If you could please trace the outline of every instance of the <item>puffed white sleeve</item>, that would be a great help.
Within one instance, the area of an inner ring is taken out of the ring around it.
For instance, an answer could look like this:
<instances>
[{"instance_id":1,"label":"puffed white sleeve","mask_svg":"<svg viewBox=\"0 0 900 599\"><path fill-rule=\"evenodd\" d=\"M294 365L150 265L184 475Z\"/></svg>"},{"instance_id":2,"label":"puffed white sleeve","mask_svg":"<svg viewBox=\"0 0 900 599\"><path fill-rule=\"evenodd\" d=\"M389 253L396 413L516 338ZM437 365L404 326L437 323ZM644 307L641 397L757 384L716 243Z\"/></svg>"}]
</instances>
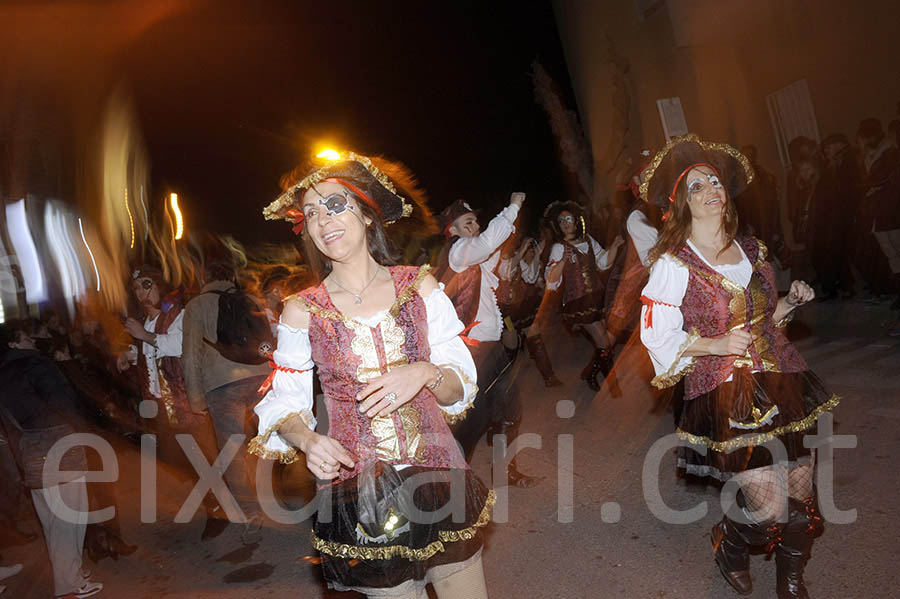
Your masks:
<instances>
[{"instance_id":1,"label":"puffed white sleeve","mask_svg":"<svg viewBox=\"0 0 900 599\"><path fill-rule=\"evenodd\" d=\"M270 377L271 387L254 409L259 421L258 435L249 442L248 452L266 459L276 459L288 465L297 459L297 449L287 442L278 432L279 427L291 417L299 416L310 429L315 429L316 421L312 411L313 403L313 364L308 329L296 329L280 322L277 326L277 349L273 352L274 370Z\"/></svg>"},{"instance_id":2,"label":"puffed white sleeve","mask_svg":"<svg viewBox=\"0 0 900 599\"><path fill-rule=\"evenodd\" d=\"M536 255L530 264L524 260L520 260L520 269L521 275L526 284L532 285L536 284L540 274L541 268L539 255Z\"/></svg>"},{"instance_id":3,"label":"puffed white sleeve","mask_svg":"<svg viewBox=\"0 0 900 599\"><path fill-rule=\"evenodd\" d=\"M550 277L550 270L563 259L564 253L564 249L561 243L555 243L551 248L551 250L545 270L545 280L547 289L553 291L557 290L560 286L562 282L562 276L556 282L551 282Z\"/></svg>"},{"instance_id":4,"label":"puffed white sleeve","mask_svg":"<svg viewBox=\"0 0 900 599\"><path fill-rule=\"evenodd\" d=\"M463 390L463 395L458 401L450 405L440 405L447 421L452 424L463 419L467 410L472 406L478 390L476 368L470 352L460 336L464 329L464 325L459 319L453 304L443 290L443 283L440 288L433 291L425 299L428 328L428 339L431 352L430 361L439 367L451 370L460 380Z\"/></svg>"},{"instance_id":5,"label":"puffed white sleeve","mask_svg":"<svg viewBox=\"0 0 900 599\"><path fill-rule=\"evenodd\" d=\"M629 215L626 221L626 229L633 242L641 262L644 266L648 266L649 253L658 240L658 232L649 222L646 216L643 212L636 210Z\"/></svg>"},{"instance_id":6,"label":"puffed white sleeve","mask_svg":"<svg viewBox=\"0 0 900 599\"><path fill-rule=\"evenodd\" d=\"M641 341L648 350L656 375L651 382L656 388L665 388L676 384L693 366L693 357L684 357L684 353L699 337L698 333L685 331L682 313L680 309L687 287L689 272L686 266L666 254L656 261L651 268L649 279L643 290L641 298L643 305L641 313Z\"/></svg>"},{"instance_id":7,"label":"puffed white sleeve","mask_svg":"<svg viewBox=\"0 0 900 599\"><path fill-rule=\"evenodd\" d=\"M179 357L182 355L183 341L183 330L184 310L181 310L174 320L167 329L167 333L156 335L156 358L169 357Z\"/></svg>"},{"instance_id":8,"label":"puffed white sleeve","mask_svg":"<svg viewBox=\"0 0 900 599\"><path fill-rule=\"evenodd\" d=\"M600 270L607 270L613 265L609 259L609 251L605 249L592 237L588 236L595 258L596 267Z\"/></svg>"}]
</instances>

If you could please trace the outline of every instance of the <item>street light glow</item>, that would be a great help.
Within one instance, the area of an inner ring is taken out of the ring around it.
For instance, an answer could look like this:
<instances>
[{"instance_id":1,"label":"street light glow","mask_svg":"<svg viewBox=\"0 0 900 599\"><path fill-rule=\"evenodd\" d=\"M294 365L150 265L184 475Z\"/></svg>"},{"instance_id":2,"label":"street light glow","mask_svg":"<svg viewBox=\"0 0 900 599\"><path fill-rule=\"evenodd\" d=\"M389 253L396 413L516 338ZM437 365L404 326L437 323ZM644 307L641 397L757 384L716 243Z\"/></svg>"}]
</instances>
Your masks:
<instances>
[{"instance_id":1,"label":"street light glow","mask_svg":"<svg viewBox=\"0 0 900 599\"><path fill-rule=\"evenodd\" d=\"M175 216L176 225L175 240L179 240L182 238L184 229L182 213L181 212L178 205L178 197L176 193L170 193L170 204Z\"/></svg>"},{"instance_id":2,"label":"street light glow","mask_svg":"<svg viewBox=\"0 0 900 599\"><path fill-rule=\"evenodd\" d=\"M322 158L331 161L337 161L341 159L340 153L333 149L329 148L322 151L315 156L318 158Z\"/></svg>"}]
</instances>

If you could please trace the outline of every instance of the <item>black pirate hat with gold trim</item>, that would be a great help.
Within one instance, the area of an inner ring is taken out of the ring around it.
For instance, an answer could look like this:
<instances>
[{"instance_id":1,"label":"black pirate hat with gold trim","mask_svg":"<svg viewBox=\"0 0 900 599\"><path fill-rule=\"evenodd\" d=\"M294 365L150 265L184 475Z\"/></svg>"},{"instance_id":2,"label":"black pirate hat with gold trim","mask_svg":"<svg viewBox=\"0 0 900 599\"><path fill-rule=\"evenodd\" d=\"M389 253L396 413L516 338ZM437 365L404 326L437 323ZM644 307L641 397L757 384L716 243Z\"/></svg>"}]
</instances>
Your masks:
<instances>
[{"instance_id":1,"label":"black pirate hat with gold trim","mask_svg":"<svg viewBox=\"0 0 900 599\"><path fill-rule=\"evenodd\" d=\"M296 170L285 178L284 192L263 210L264 217L268 220L284 219L295 224L295 232L299 232L303 225L303 215L299 207L304 193L317 184L324 181L335 182L343 185L376 211L385 225L389 225L402 218L411 216L417 208L422 212L422 220L433 227L433 218L427 209L424 193L418 186L415 178L405 166L379 157L369 157L350 152L341 154L334 152L322 160L322 164L311 169L304 169L301 177Z\"/></svg>"},{"instance_id":2,"label":"black pirate hat with gold trim","mask_svg":"<svg viewBox=\"0 0 900 599\"><path fill-rule=\"evenodd\" d=\"M695 133L672 138L655 156L647 168L645 176L640 186L641 198L667 211L674 201L676 188L687 173L696 166L705 165L714 168L731 199L740 194L754 178L754 171L748 159L736 149L728 144L702 141Z\"/></svg>"}]
</instances>

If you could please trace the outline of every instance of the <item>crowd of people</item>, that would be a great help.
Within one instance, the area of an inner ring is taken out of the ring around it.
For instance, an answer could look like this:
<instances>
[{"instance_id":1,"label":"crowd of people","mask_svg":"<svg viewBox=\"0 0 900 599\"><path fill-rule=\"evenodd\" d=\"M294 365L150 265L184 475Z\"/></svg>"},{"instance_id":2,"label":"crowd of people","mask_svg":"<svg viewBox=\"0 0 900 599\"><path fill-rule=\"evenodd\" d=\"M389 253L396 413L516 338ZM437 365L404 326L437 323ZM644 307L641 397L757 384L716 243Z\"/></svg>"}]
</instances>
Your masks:
<instances>
[{"instance_id":1,"label":"crowd of people","mask_svg":"<svg viewBox=\"0 0 900 599\"><path fill-rule=\"evenodd\" d=\"M848 298L855 293L854 271L866 285L866 301L894 300L896 310L900 253L897 120L885 135L879 122L867 118L859 127L856 150L843 135L829 135L821 145L802 137L792 142L787 192L791 238L782 231L776 179L757 163L755 147L734 148L688 136L675 139L656 153L645 149L620 172L610 218L601 223L587 202L557 201L544 208L534 235L522 224L526 195L517 191L482 230L479 209L460 199L437 215L438 236L396 249L392 237L406 218L426 231L433 221L424 193L403 165L351 153L296 169L282 181L285 192L263 210L267 219L288 221L300 237L302 262L287 265L256 262L210 235L194 244L192 276L173 284L161 262L148 259L130 272L130 312L125 316L79 312L71 323L58 312L0 325L1 414L7 443L0 445L4 469L4 518L20 523L28 494L52 561L55 596L81 598L100 592L102 584L91 579L82 559L127 556L133 551L116 519L99 524L55 518L54 501L76 509L117 504L116 484L86 483L83 476L49 481L37 467L57 439L77 431L94 431L113 443L138 444L141 434L155 434L157 456L181 481L198 479L193 463L233 454L229 466L218 471L230 492L227 502L209 492L203 500L206 540L237 521L245 545L263 539L265 519L253 485L256 460L303 461L326 497L311 525L327 585L379 597L421 597L430 583L440 597L487 597L481 556L495 494L468 466L480 441L509 447L519 434L524 406L511 365L530 358L548 389L563 385L543 340L559 326L583 346L587 359L577 384L619 395L616 350L630 339L641 339L648 388L674 389L679 468L691 475L741 483L736 508L712 528L715 563L738 594L750 593L749 547L766 544L775 552L779 598L808 597L802 574L819 522L812 483L816 455L802 444L819 415L837 404L781 331L798 306L815 298L814 286L795 280L781 297L772 261L783 271L794 261L791 241L807 245L823 300ZM512 453L493 465L493 483L528 489L542 480L521 472ZM91 451L65 454L71 470L95 469ZM754 448L773 439L788 447L783 461ZM452 517L440 509L456 497L462 502ZM178 444L178 433L190 433L196 443Z\"/></svg>"}]
</instances>

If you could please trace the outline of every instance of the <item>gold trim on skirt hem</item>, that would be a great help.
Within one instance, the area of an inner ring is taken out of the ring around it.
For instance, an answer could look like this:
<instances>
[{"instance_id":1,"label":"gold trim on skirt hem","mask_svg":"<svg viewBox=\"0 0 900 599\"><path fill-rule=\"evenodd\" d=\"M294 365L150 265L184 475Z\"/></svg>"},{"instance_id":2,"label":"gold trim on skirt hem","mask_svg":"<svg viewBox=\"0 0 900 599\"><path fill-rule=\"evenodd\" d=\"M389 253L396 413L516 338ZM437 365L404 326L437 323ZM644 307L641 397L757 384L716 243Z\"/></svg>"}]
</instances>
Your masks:
<instances>
[{"instance_id":1,"label":"gold trim on skirt hem","mask_svg":"<svg viewBox=\"0 0 900 599\"><path fill-rule=\"evenodd\" d=\"M779 436L789 433L801 432L811 428L821 414L832 410L840 403L840 397L834 393L829 400L820 405L807 416L801 420L776 428L771 431L764 433L742 435L725 441L714 441L708 437L696 435L677 429L676 433L680 439L684 440L693 445L704 445L714 451L726 453L739 448L761 445Z\"/></svg>"},{"instance_id":2,"label":"gold trim on skirt hem","mask_svg":"<svg viewBox=\"0 0 900 599\"><path fill-rule=\"evenodd\" d=\"M445 550L444 543L450 543L474 538L478 528L482 528L490 522L492 509L496 499L495 490L490 490L479 518L472 526L457 531L439 531L439 539L420 549L411 548L404 545L393 545L380 547L343 544L325 540L318 537L315 532L311 530L311 541L314 548L324 554L334 557L353 559L378 560L384 560L400 557L413 561L424 561Z\"/></svg>"}]
</instances>

